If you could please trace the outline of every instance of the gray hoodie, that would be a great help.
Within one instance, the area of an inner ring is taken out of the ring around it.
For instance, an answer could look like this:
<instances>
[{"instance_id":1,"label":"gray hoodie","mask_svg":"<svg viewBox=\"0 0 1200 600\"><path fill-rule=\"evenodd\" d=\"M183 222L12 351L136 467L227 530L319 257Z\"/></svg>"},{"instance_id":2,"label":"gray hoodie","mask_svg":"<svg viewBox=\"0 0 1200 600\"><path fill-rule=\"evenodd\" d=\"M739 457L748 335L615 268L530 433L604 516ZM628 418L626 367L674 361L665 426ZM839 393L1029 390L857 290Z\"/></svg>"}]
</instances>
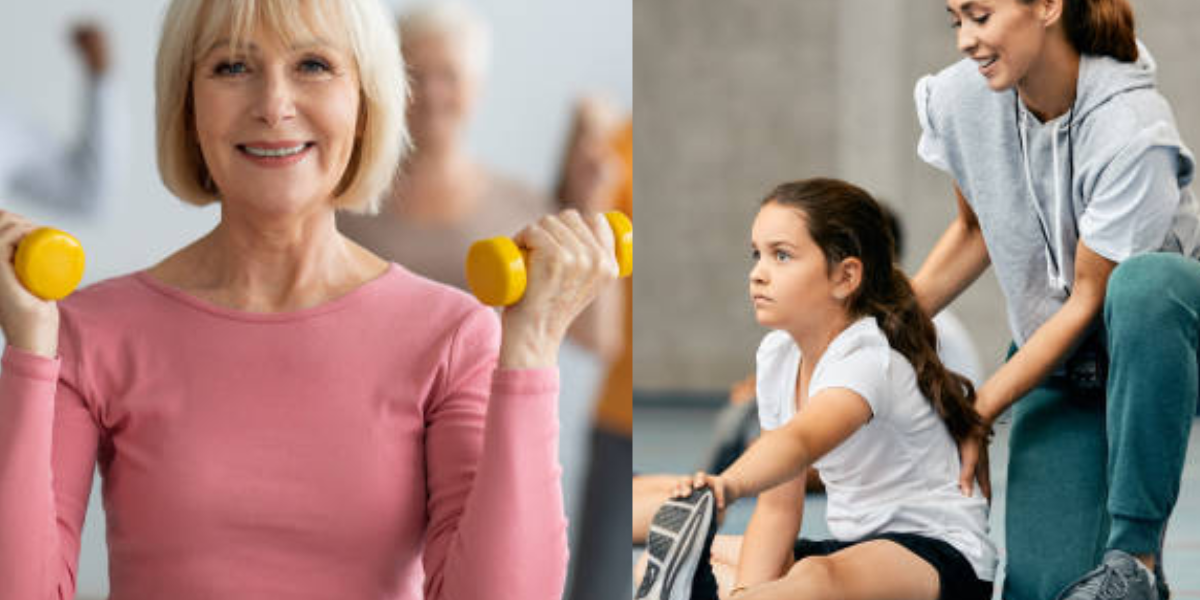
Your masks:
<instances>
[{"instance_id":1,"label":"gray hoodie","mask_svg":"<svg viewBox=\"0 0 1200 600\"><path fill-rule=\"evenodd\" d=\"M1139 60L1127 64L1108 57L1084 55L1080 62L1075 103L1068 113L1043 123L1027 109L1014 89L992 92L974 60L965 59L917 82L915 98L922 133L917 152L928 163L951 174L978 217L991 260L1008 305L1009 322L1015 342L1020 346L1063 305L1073 286L1076 243L1081 239L1091 250L1117 263L1137 254L1158 250L1200 256L1200 207L1188 188L1196 169L1193 155L1180 139L1170 106L1156 89L1155 62L1139 42Z\"/></svg>"}]
</instances>

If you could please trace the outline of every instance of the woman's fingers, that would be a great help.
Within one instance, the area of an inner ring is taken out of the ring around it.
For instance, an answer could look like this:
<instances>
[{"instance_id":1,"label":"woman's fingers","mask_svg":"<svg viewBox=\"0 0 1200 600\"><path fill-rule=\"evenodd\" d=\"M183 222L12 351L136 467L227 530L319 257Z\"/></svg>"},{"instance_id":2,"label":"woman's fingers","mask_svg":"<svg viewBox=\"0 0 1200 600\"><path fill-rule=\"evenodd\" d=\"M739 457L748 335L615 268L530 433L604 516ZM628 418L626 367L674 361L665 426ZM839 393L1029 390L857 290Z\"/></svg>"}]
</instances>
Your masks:
<instances>
[{"instance_id":1,"label":"woman's fingers","mask_svg":"<svg viewBox=\"0 0 1200 600\"><path fill-rule=\"evenodd\" d=\"M610 228L606 237L598 236L598 222L592 223L577 211L568 209L557 215L549 215L523 230L513 240L526 251L527 286L521 300L506 309L502 317L504 330L500 358L501 367L533 367L553 364L560 345L571 323L618 273Z\"/></svg>"},{"instance_id":2,"label":"woman's fingers","mask_svg":"<svg viewBox=\"0 0 1200 600\"><path fill-rule=\"evenodd\" d=\"M964 495L969 496L973 493L973 489L975 478L976 466L978 459L978 439L973 436L962 441L959 445L960 451L961 469L958 483Z\"/></svg>"},{"instance_id":3,"label":"woman's fingers","mask_svg":"<svg viewBox=\"0 0 1200 600\"><path fill-rule=\"evenodd\" d=\"M980 451L976 469L976 477L980 485L981 491L986 499L990 502L992 495L992 490L990 480L990 463L988 446L986 441L980 441Z\"/></svg>"},{"instance_id":4,"label":"woman's fingers","mask_svg":"<svg viewBox=\"0 0 1200 600\"><path fill-rule=\"evenodd\" d=\"M6 277L10 276L15 277L12 265L18 244L22 239L36 228L33 223L16 214L0 211L0 266L0 271Z\"/></svg>"}]
</instances>

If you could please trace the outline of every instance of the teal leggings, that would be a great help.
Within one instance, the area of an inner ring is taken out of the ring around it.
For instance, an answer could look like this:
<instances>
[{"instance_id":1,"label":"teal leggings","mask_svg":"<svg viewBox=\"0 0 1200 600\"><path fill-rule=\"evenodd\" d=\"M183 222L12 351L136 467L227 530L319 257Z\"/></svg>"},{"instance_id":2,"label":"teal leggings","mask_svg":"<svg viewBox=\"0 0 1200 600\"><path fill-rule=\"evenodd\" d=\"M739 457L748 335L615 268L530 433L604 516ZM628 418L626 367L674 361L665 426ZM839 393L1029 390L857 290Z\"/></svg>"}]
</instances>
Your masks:
<instances>
[{"instance_id":1,"label":"teal leggings","mask_svg":"<svg viewBox=\"0 0 1200 600\"><path fill-rule=\"evenodd\" d=\"M1136 555L1158 552L1162 532L1177 499L1190 429L1200 391L1200 262L1169 253L1136 256L1119 265L1110 278L1103 313L1110 362L1106 402L1076 400L1063 380L1052 378L1014 404L1010 443L1006 528L1007 566L1003 596L1008 600L1047 600L1098 564L1105 549L1119 549Z\"/></svg>"}]
</instances>

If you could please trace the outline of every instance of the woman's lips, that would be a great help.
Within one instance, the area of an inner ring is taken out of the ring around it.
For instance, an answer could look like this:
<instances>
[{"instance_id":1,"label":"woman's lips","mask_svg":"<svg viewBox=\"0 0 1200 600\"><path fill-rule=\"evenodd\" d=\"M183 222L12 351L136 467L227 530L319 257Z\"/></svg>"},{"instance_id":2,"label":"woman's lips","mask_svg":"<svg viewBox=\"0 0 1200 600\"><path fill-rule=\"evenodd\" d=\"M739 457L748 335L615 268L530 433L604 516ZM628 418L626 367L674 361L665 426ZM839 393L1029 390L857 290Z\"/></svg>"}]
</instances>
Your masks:
<instances>
[{"instance_id":1,"label":"woman's lips","mask_svg":"<svg viewBox=\"0 0 1200 600\"><path fill-rule=\"evenodd\" d=\"M315 142L302 142L285 141L281 142L256 142L236 145L241 155L257 165L270 168L275 167L287 167L295 164L307 156L315 145Z\"/></svg>"}]
</instances>

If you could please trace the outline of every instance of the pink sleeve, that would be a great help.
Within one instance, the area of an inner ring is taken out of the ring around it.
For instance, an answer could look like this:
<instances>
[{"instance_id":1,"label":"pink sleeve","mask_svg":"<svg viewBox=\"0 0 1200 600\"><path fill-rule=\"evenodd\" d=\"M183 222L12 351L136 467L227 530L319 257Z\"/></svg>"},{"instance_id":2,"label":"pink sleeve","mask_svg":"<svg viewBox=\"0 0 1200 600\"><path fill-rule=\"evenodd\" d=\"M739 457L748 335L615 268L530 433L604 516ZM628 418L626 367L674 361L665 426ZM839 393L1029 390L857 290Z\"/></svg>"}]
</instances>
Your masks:
<instances>
[{"instance_id":1,"label":"pink sleeve","mask_svg":"<svg viewBox=\"0 0 1200 600\"><path fill-rule=\"evenodd\" d=\"M568 550L557 442L558 377L555 369L523 370L495 370L499 328L493 314L482 313L487 319L471 316L455 337L445 389L426 414L426 459L429 521L424 561L426 574L425 597L431 600L466 600L484 598L499 600L555 600L561 598L565 582Z\"/></svg>"},{"instance_id":2,"label":"pink sleeve","mask_svg":"<svg viewBox=\"0 0 1200 600\"><path fill-rule=\"evenodd\" d=\"M91 487L100 431L76 390L59 374L66 363L7 347L0 372L0 599L67 600L74 598L81 533Z\"/></svg>"}]
</instances>

